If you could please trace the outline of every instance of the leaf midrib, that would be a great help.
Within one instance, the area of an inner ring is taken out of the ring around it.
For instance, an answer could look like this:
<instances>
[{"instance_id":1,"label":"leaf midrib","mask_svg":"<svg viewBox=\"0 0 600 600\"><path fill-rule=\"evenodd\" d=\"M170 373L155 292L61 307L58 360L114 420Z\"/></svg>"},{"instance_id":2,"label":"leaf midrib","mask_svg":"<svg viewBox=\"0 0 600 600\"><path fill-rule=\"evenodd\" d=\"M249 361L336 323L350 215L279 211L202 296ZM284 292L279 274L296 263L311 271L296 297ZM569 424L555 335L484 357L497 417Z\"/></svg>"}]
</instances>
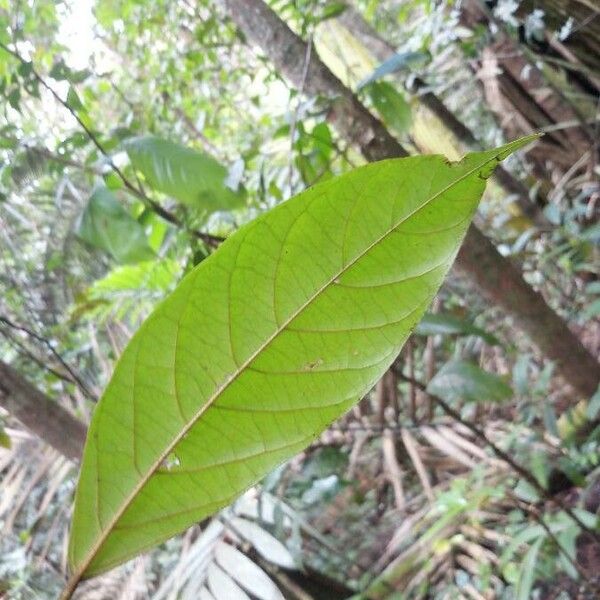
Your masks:
<instances>
[{"instance_id":1,"label":"leaf midrib","mask_svg":"<svg viewBox=\"0 0 600 600\"><path fill-rule=\"evenodd\" d=\"M350 262L341 269L322 286L281 324L276 329L238 368L225 382L218 387L188 423L159 456L145 475L134 488L91 549L86 558L76 572L74 579L80 580L117 523L145 485L155 473L162 463L202 416L218 399L221 395L247 368L286 328L297 317L340 277L375 247L382 242L400 226L435 200L491 162L498 160L498 155L496 154L489 159L478 165L450 183L406 216L374 241Z\"/></svg>"}]
</instances>

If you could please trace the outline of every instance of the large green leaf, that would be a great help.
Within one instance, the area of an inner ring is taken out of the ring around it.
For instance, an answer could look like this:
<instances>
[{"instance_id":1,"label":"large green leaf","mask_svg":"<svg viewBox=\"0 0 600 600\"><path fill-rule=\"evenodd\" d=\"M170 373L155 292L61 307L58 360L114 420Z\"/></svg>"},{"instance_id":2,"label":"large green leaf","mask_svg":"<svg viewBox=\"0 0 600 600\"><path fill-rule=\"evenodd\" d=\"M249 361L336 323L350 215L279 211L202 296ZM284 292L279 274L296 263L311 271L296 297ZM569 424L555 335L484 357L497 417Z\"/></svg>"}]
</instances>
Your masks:
<instances>
[{"instance_id":1,"label":"large green leaf","mask_svg":"<svg viewBox=\"0 0 600 600\"><path fill-rule=\"evenodd\" d=\"M184 203L208 212L236 209L244 204L243 195L230 189L226 184L228 170L212 157L197 151L154 136L143 136L130 139L125 144L125 148L134 167L140 171L153 189L164 193Z\"/></svg>"},{"instance_id":2,"label":"large green leaf","mask_svg":"<svg viewBox=\"0 0 600 600\"><path fill-rule=\"evenodd\" d=\"M89 244L103 250L111 255L117 261L123 263L133 263L154 258L156 257L149 245L142 226L126 210L106 187L97 187L93 192L83 213L77 231L77 235Z\"/></svg>"},{"instance_id":3,"label":"large green leaf","mask_svg":"<svg viewBox=\"0 0 600 600\"><path fill-rule=\"evenodd\" d=\"M199 264L141 326L121 357L94 414L87 439L75 503L69 555L74 581L110 568L182 530L225 505L283 461L308 445L324 428L359 400L388 368L436 292L455 257L488 177L498 161L523 143L516 142L498 150L473 154L453 165L440 156L424 156L370 164L316 186L269 211L235 233L214 254Z\"/></svg>"}]
</instances>

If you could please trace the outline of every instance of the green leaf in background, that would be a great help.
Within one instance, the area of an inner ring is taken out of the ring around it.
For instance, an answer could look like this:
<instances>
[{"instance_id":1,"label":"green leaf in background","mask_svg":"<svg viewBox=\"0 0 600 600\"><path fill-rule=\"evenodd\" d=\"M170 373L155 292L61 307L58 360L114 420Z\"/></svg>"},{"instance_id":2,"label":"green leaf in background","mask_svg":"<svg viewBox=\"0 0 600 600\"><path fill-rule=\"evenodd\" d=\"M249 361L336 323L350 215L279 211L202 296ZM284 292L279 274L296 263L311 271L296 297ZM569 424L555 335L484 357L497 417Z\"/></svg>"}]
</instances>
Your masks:
<instances>
[{"instance_id":1,"label":"green leaf in background","mask_svg":"<svg viewBox=\"0 0 600 600\"><path fill-rule=\"evenodd\" d=\"M93 192L83 213L76 234L87 243L108 253L117 261L121 263L132 263L156 258L148 243L143 228L119 202L111 192L105 187L97 187Z\"/></svg>"},{"instance_id":2,"label":"green leaf in background","mask_svg":"<svg viewBox=\"0 0 600 600\"><path fill-rule=\"evenodd\" d=\"M428 336L433 335L449 335L453 334L472 335L480 337L487 343L491 345L499 345L499 340L491 334L469 322L449 314L436 314L427 312L414 331L418 335Z\"/></svg>"},{"instance_id":3,"label":"green leaf in background","mask_svg":"<svg viewBox=\"0 0 600 600\"><path fill-rule=\"evenodd\" d=\"M527 552L522 563L517 584L516 595L516 600L529 600L531 597L531 592L535 579L535 572L537 563L537 559L541 546L544 541L544 537L540 537L533 543Z\"/></svg>"},{"instance_id":4,"label":"green leaf in background","mask_svg":"<svg viewBox=\"0 0 600 600\"><path fill-rule=\"evenodd\" d=\"M87 69L75 71L66 65L63 59L58 59L53 65L49 73L49 76L58 81L68 81L73 84L83 83L92 73Z\"/></svg>"},{"instance_id":5,"label":"green leaf in background","mask_svg":"<svg viewBox=\"0 0 600 600\"><path fill-rule=\"evenodd\" d=\"M484 371L475 364L465 361L458 360L446 363L436 374L428 384L427 389L430 393L438 396L447 401L460 400L476 402L483 402L490 401L499 402L510 398L513 393L511 388L498 376Z\"/></svg>"},{"instance_id":6,"label":"green leaf in background","mask_svg":"<svg viewBox=\"0 0 600 600\"><path fill-rule=\"evenodd\" d=\"M525 395L529 389L530 383L530 379L529 379L531 367L531 356L524 354L520 354L515 361L512 371L512 382L516 393L520 395Z\"/></svg>"},{"instance_id":7,"label":"green leaf in background","mask_svg":"<svg viewBox=\"0 0 600 600\"><path fill-rule=\"evenodd\" d=\"M370 75L358 84L357 89L359 90L391 73L404 70L413 70L426 64L432 58L428 52L422 52L418 51L414 52L409 51L395 54L381 63Z\"/></svg>"},{"instance_id":8,"label":"green leaf in background","mask_svg":"<svg viewBox=\"0 0 600 600\"><path fill-rule=\"evenodd\" d=\"M600 315L600 299L596 299L585 307L582 314L584 321L588 321Z\"/></svg>"},{"instance_id":9,"label":"green leaf in background","mask_svg":"<svg viewBox=\"0 0 600 600\"><path fill-rule=\"evenodd\" d=\"M94 298L113 294L121 294L129 292L133 296L140 291L156 292L160 294L165 292L171 287L181 274L181 266L175 261L164 259L160 261L148 261L139 263L135 265L128 265L115 268L104 277L93 284L90 288L90 293Z\"/></svg>"},{"instance_id":10,"label":"green leaf in background","mask_svg":"<svg viewBox=\"0 0 600 600\"><path fill-rule=\"evenodd\" d=\"M226 185L228 170L212 157L200 152L154 136L143 136L127 140L124 145L133 166L142 173L149 185L154 189L170 196L183 203L210 213L217 211L226 211L241 207L244 203L243 195L239 192L235 192Z\"/></svg>"},{"instance_id":11,"label":"green leaf in background","mask_svg":"<svg viewBox=\"0 0 600 600\"><path fill-rule=\"evenodd\" d=\"M385 124L397 134L403 134L410 128L411 120L411 107L402 95L396 90L394 86L386 82L377 81L369 84L366 90L373 104L381 116Z\"/></svg>"},{"instance_id":12,"label":"green leaf in background","mask_svg":"<svg viewBox=\"0 0 600 600\"><path fill-rule=\"evenodd\" d=\"M344 2L338 2L334 1L326 4L318 18L318 22L320 22L337 17L341 14L348 9L348 5Z\"/></svg>"},{"instance_id":13,"label":"green leaf in background","mask_svg":"<svg viewBox=\"0 0 600 600\"><path fill-rule=\"evenodd\" d=\"M331 132L326 122L321 122L316 125L309 134L303 124L298 124L297 133L298 138L294 146L297 151L295 162L304 182L308 185L312 185L331 177L331 156L334 145Z\"/></svg>"},{"instance_id":14,"label":"green leaf in background","mask_svg":"<svg viewBox=\"0 0 600 600\"><path fill-rule=\"evenodd\" d=\"M70 85L67 94L66 102L69 107L76 112L83 109L83 105L74 87Z\"/></svg>"},{"instance_id":15,"label":"green leaf in background","mask_svg":"<svg viewBox=\"0 0 600 600\"><path fill-rule=\"evenodd\" d=\"M318 185L265 213L232 235L219 249L196 267L143 324L128 344L94 413L87 438L77 490L70 541L71 588L81 579L111 568L179 532L234 500L239 494L310 443L321 431L358 401L389 367L441 284L456 255L488 178L497 162L529 140L522 140L495 150L468 155L461 163L450 163L439 155L390 160L370 164Z\"/></svg>"},{"instance_id":16,"label":"green leaf in background","mask_svg":"<svg viewBox=\"0 0 600 600\"><path fill-rule=\"evenodd\" d=\"M11 439L7 433L6 432L2 423L0 423L0 447L2 447L6 449L11 449L12 446Z\"/></svg>"},{"instance_id":17,"label":"green leaf in background","mask_svg":"<svg viewBox=\"0 0 600 600\"><path fill-rule=\"evenodd\" d=\"M79 297L71 316L75 321L85 315L95 317L100 321L110 318L124 319L127 315L130 321L136 320L140 315L145 314L173 288L181 275L182 268L177 262L166 259L141 262L133 265L119 266L107 273L105 277L93 283L87 291Z\"/></svg>"},{"instance_id":18,"label":"green leaf in background","mask_svg":"<svg viewBox=\"0 0 600 600\"><path fill-rule=\"evenodd\" d=\"M600 386L592 397L591 397L586 409L586 418L589 420L595 420L600 412Z\"/></svg>"}]
</instances>

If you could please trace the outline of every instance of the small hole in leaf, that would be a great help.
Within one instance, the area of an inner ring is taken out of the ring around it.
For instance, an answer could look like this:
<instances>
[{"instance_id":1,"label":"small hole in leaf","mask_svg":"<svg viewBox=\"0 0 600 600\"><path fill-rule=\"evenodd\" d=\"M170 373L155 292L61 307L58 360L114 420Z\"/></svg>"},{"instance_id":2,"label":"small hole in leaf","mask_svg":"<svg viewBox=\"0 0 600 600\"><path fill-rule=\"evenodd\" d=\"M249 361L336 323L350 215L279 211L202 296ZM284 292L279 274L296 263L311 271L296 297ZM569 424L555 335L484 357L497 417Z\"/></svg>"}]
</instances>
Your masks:
<instances>
[{"instance_id":1,"label":"small hole in leaf","mask_svg":"<svg viewBox=\"0 0 600 600\"><path fill-rule=\"evenodd\" d=\"M175 453L171 453L161 462L161 469L165 470L170 471L180 466L181 463L179 457Z\"/></svg>"}]
</instances>

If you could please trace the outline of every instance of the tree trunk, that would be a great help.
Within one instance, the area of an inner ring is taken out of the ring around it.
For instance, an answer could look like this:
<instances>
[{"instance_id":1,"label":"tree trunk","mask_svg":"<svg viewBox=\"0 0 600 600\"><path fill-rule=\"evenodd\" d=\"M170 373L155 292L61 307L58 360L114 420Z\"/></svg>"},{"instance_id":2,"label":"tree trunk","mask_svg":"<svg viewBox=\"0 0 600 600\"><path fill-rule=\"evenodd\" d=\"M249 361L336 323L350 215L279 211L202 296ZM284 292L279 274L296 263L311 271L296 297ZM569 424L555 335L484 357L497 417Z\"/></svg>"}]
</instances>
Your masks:
<instances>
[{"instance_id":1,"label":"tree trunk","mask_svg":"<svg viewBox=\"0 0 600 600\"><path fill-rule=\"evenodd\" d=\"M600 366L562 319L548 306L543 297L524 281L517 267L506 258L502 258L503 264L499 267L497 250L488 238L472 225L469 232L470 244L463 244L457 259L457 265L478 287L484 296L501 307L513 320L516 327L526 332L545 357L555 362L556 369L571 386L585 398L591 397L597 389L600 382Z\"/></svg>"},{"instance_id":2,"label":"tree trunk","mask_svg":"<svg viewBox=\"0 0 600 600\"><path fill-rule=\"evenodd\" d=\"M418 100L444 123L451 133L469 150L482 150L482 145L470 129L463 123L446 107L441 99L431 91L423 91L427 86L423 79L417 78L413 82L413 90L418 93ZM348 7L339 17L340 22L365 48L369 50L378 61L383 62L395 54L395 49L379 36L377 32L367 23L359 12L352 7ZM531 201L527 187L502 166L498 165L493 175L494 179L508 195L516 194L518 207L534 223L541 226L549 224L539 207Z\"/></svg>"},{"instance_id":3,"label":"tree trunk","mask_svg":"<svg viewBox=\"0 0 600 600\"><path fill-rule=\"evenodd\" d=\"M261 48L279 70L296 86L307 94L327 96L333 100L332 119L341 134L358 146L367 160L371 161L386 158L407 156L407 152L387 130L327 68L318 57L314 48L308 49L306 43L300 38L261 0L223 0L233 20L247 37ZM588 397L595 392L600 381L600 366L562 320L523 279L517 269L494 248L493 244L472 224L466 237L456 265L481 289L485 296L502 307L531 338L546 358L556 362L557 371L581 396ZM309 65L305 64L305 57L310 57Z\"/></svg>"},{"instance_id":4,"label":"tree trunk","mask_svg":"<svg viewBox=\"0 0 600 600\"><path fill-rule=\"evenodd\" d=\"M9 365L0 360L0 405L20 421L30 430L65 456L74 461L78 461L81 455L86 435L86 425L77 419L57 403L38 390Z\"/></svg>"},{"instance_id":5,"label":"tree trunk","mask_svg":"<svg viewBox=\"0 0 600 600\"><path fill-rule=\"evenodd\" d=\"M468 0L462 5L461 24L472 29L483 26L487 29L492 23L498 30L489 44L485 47L477 64L477 75L481 79L486 100L496 117L507 138L511 139L546 128L567 123L571 126L549 132L539 143L527 152L535 167L536 174L541 178L551 180L564 175L584 155L593 148L593 141L584 124L584 116L577 106L568 101L558 89L550 83L537 66L530 61L523 48L504 31L502 23L498 22L479 0ZM581 166L587 168L587 162Z\"/></svg>"}]
</instances>

